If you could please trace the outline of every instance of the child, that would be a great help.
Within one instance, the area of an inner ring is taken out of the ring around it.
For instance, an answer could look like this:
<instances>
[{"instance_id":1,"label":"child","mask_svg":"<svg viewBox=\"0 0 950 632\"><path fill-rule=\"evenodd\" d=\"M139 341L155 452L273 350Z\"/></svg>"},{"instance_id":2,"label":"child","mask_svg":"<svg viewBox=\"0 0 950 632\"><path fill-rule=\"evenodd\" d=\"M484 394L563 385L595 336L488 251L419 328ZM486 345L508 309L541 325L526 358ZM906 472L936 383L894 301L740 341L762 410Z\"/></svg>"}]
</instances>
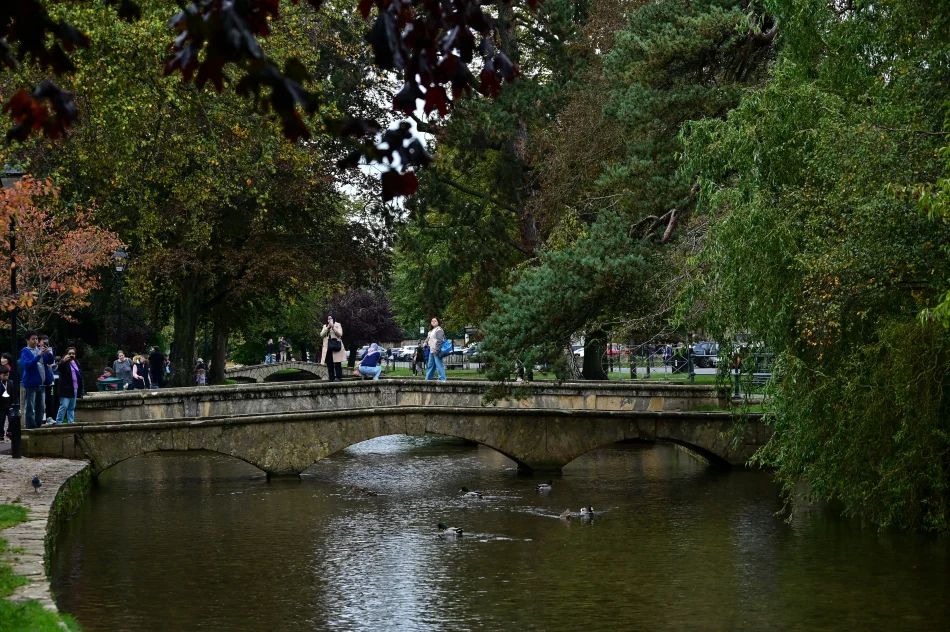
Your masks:
<instances>
[{"instance_id":1,"label":"child","mask_svg":"<svg viewBox=\"0 0 950 632\"><path fill-rule=\"evenodd\" d=\"M97 382L105 379L109 379L113 377L113 370L109 367L105 367L102 374L97 378Z\"/></svg>"}]
</instances>

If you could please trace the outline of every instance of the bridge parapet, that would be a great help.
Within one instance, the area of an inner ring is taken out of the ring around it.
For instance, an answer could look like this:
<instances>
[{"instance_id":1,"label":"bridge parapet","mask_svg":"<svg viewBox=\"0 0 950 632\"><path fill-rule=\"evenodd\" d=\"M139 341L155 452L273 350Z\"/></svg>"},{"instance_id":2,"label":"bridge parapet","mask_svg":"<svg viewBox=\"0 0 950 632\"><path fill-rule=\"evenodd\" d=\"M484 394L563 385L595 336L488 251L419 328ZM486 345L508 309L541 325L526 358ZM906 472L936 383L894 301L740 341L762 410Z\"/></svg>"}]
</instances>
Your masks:
<instances>
[{"instance_id":1,"label":"bridge parapet","mask_svg":"<svg viewBox=\"0 0 950 632\"><path fill-rule=\"evenodd\" d=\"M486 404L484 396L491 383L476 380L439 382L397 378L377 381L360 381L339 383L303 382L235 385L107 393L96 393L77 402L76 418L80 421L100 423L184 418L193 419L239 415L260 415L402 406L440 406L470 408L524 408L558 410L666 411L686 411L720 405L714 386L654 383L650 382L600 383L587 382L536 383L516 390L518 396Z\"/></svg>"}]
</instances>

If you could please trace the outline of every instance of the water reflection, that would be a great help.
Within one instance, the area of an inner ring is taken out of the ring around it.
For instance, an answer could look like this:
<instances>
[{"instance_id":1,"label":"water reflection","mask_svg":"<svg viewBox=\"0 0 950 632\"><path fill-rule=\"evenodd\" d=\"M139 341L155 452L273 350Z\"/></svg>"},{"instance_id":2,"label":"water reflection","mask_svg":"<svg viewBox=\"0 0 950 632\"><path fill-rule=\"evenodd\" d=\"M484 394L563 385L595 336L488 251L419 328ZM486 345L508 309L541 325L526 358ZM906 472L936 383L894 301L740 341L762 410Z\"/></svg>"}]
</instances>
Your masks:
<instances>
[{"instance_id":1,"label":"water reflection","mask_svg":"<svg viewBox=\"0 0 950 632\"><path fill-rule=\"evenodd\" d=\"M239 461L208 454L162 454L132 459L107 472L87 503L63 531L52 573L60 607L76 616L86 630L540 630L584 628L588 630L946 629L948 560L946 542L910 536L877 535L822 513L806 513L790 525L773 515L780 507L774 485L762 472L715 472L671 446L619 445L591 452L567 467L549 495L535 492L536 479L519 476L513 462L489 449L446 438L390 436L366 442L316 464L301 481L266 482L257 470ZM602 513L592 522L558 520L561 511L590 505ZM459 540L438 538L435 525L441 521L467 530ZM458 491L463 485L483 492L483 499L463 499ZM379 496L353 494L351 485L373 489Z\"/></svg>"}]
</instances>

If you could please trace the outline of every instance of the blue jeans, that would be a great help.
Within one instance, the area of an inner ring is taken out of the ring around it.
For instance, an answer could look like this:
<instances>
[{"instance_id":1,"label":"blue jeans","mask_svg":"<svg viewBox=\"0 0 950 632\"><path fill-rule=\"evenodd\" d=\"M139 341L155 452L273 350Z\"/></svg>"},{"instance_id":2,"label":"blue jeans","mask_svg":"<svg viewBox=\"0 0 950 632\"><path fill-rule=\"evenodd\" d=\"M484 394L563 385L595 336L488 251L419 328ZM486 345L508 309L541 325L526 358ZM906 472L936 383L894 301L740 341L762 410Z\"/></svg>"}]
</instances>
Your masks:
<instances>
[{"instance_id":1,"label":"blue jeans","mask_svg":"<svg viewBox=\"0 0 950 632\"><path fill-rule=\"evenodd\" d=\"M45 387L41 385L37 386L24 387L25 395L25 426L27 429L40 427L45 419Z\"/></svg>"},{"instance_id":2,"label":"blue jeans","mask_svg":"<svg viewBox=\"0 0 950 632\"><path fill-rule=\"evenodd\" d=\"M372 367L365 366L361 366L357 368L361 375L368 377L372 377L373 380L379 380L379 377L382 371L382 367L378 366Z\"/></svg>"},{"instance_id":3,"label":"blue jeans","mask_svg":"<svg viewBox=\"0 0 950 632\"><path fill-rule=\"evenodd\" d=\"M65 419L67 423L74 423L75 410L77 399L74 397L69 398L61 396L59 409L56 418L56 423L63 423L64 419Z\"/></svg>"},{"instance_id":4,"label":"blue jeans","mask_svg":"<svg viewBox=\"0 0 950 632\"><path fill-rule=\"evenodd\" d=\"M444 365L441 358L435 353L430 353L428 359L426 375L425 380L432 380L437 370L439 378L440 381L446 381L446 375Z\"/></svg>"},{"instance_id":5,"label":"blue jeans","mask_svg":"<svg viewBox=\"0 0 950 632\"><path fill-rule=\"evenodd\" d=\"M274 354L267 354L265 358L265 364L267 364L274 363Z\"/></svg>"}]
</instances>

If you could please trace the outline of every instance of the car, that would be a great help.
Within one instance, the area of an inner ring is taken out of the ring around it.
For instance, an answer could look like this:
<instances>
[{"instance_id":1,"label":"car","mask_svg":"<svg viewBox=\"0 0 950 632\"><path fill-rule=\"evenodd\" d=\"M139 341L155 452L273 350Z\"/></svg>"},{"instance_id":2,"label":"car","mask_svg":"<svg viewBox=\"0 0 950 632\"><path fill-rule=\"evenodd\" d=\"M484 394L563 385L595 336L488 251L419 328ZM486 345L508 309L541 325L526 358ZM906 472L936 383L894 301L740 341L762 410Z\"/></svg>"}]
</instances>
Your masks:
<instances>
[{"instance_id":1,"label":"car","mask_svg":"<svg viewBox=\"0 0 950 632\"><path fill-rule=\"evenodd\" d=\"M583 359L585 354L585 349L584 345L572 345L572 352L574 356L580 359Z\"/></svg>"},{"instance_id":2,"label":"car","mask_svg":"<svg viewBox=\"0 0 950 632\"><path fill-rule=\"evenodd\" d=\"M718 343L711 341L705 341L693 345L693 357L694 365L700 368L712 368L718 366L719 356L719 347Z\"/></svg>"},{"instance_id":3,"label":"car","mask_svg":"<svg viewBox=\"0 0 950 632\"><path fill-rule=\"evenodd\" d=\"M474 343L467 348L462 351L463 356L466 361L475 361L479 355L482 343Z\"/></svg>"},{"instance_id":4,"label":"car","mask_svg":"<svg viewBox=\"0 0 950 632\"><path fill-rule=\"evenodd\" d=\"M370 346L366 345L362 347L360 347L357 351L357 360L362 360L364 357Z\"/></svg>"},{"instance_id":5,"label":"car","mask_svg":"<svg viewBox=\"0 0 950 632\"><path fill-rule=\"evenodd\" d=\"M611 343L606 350L605 355L610 356L625 355L629 355L630 352L628 348L624 345L616 343Z\"/></svg>"}]
</instances>

